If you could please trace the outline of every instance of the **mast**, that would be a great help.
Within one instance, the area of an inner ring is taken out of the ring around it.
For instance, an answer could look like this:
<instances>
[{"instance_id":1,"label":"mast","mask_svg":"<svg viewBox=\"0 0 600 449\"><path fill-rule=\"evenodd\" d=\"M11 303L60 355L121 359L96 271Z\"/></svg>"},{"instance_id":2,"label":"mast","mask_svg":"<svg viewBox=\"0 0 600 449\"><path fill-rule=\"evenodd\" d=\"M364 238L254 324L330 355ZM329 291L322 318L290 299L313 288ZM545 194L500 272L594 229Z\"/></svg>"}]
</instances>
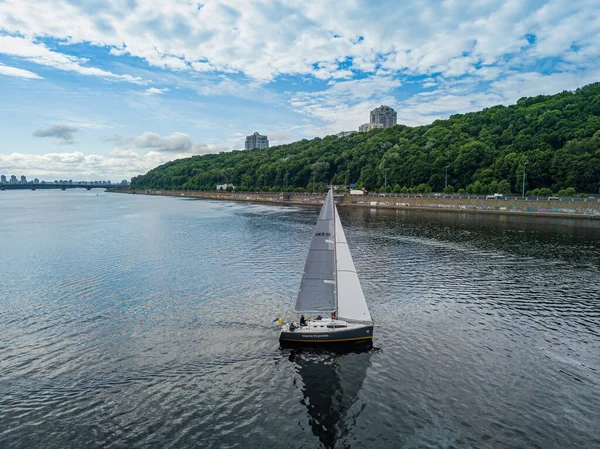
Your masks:
<instances>
[{"instance_id":1,"label":"mast","mask_svg":"<svg viewBox=\"0 0 600 449\"><path fill-rule=\"evenodd\" d=\"M334 252L334 262L335 284L335 313L337 319L337 315L339 307L338 302L339 304L338 272L337 267L337 245L336 224L336 220L338 220L337 214L337 210L335 206L335 202L333 192L333 187L331 187L332 197L331 195L332 200L333 220L333 230Z\"/></svg>"}]
</instances>

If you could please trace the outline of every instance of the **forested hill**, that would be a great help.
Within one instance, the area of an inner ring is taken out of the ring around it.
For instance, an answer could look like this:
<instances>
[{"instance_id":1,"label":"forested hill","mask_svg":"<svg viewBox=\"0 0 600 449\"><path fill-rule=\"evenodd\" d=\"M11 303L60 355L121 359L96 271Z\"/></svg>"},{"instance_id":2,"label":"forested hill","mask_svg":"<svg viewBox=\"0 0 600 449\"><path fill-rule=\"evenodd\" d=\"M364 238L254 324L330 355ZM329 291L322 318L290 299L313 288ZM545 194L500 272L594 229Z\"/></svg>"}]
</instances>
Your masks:
<instances>
[{"instance_id":1,"label":"forested hill","mask_svg":"<svg viewBox=\"0 0 600 449\"><path fill-rule=\"evenodd\" d=\"M516 105L491 107L479 112L451 116L448 120L438 120L429 125L417 127L397 126L340 138L333 136L305 140L261 150L224 152L178 160L160 166L132 180L132 188L189 189L194 190L215 189L216 184L229 183L246 190L272 188L279 190L287 184L289 189L312 188L314 179L317 187L330 182L336 184L357 183L358 187L383 190L411 188L443 190L447 166L448 185L478 193L502 190L520 193L524 167L526 174L526 189L549 188L554 192L571 187L578 192L598 192L600 185L600 82L569 92L565 91L556 95L521 98Z\"/></svg>"}]
</instances>

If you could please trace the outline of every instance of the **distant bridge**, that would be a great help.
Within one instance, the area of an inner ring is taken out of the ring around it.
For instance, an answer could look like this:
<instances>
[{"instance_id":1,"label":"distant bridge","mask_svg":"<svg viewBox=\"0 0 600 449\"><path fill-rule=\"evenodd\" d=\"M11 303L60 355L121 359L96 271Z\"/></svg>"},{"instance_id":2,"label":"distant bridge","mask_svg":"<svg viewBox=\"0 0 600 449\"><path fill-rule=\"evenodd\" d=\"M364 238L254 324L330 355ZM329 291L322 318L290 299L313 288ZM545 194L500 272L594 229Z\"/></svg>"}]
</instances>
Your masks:
<instances>
[{"instance_id":1,"label":"distant bridge","mask_svg":"<svg viewBox=\"0 0 600 449\"><path fill-rule=\"evenodd\" d=\"M92 185L60 183L47 183L43 184L40 183L36 184L0 184L0 190L26 190L49 189L59 189L63 190L75 188L84 188L90 190L96 188L110 189L113 188L118 188L121 186L115 185Z\"/></svg>"}]
</instances>

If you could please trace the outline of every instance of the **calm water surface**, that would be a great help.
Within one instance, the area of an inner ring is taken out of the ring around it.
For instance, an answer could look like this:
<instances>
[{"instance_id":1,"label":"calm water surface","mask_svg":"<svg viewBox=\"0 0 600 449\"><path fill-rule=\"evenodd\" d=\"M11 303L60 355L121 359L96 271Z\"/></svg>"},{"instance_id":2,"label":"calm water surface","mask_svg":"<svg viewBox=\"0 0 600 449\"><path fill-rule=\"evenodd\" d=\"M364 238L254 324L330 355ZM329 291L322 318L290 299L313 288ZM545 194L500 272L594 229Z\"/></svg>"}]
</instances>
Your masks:
<instances>
[{"instance_id":1,"label":"calm water surface","mask_svg":"<svg viewBox=\"0 0 600 449\"><path fill-rule=\"evenodd\" d=\"M600 448L600 222L514 217L342 209L340 213L376 326L374 350L359 353L295 352L279 349L277 331L270 322L281 314L290 318L317 210L78 191L0 191L0 448L317 448Z\"/></svg>"}]
</instances>

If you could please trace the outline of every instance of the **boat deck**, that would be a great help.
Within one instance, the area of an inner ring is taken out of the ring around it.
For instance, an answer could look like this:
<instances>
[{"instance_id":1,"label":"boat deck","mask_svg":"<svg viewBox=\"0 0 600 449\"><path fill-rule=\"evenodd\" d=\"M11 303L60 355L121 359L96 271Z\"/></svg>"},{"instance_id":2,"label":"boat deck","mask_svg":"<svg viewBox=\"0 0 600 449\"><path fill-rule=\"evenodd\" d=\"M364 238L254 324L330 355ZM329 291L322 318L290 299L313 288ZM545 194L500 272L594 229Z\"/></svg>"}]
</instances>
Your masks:
<instances>
[{"instance_id":1,"label":"boat deck","mask_svg":"<svg viewBox=\"0 0 600 449\"><path fill-rule=\"evenodd\" d=\"M282 330L291 331L291 323L295 327L294 332L328 332L337 329L348 329L357 326L342 320L337 320L329 318L323 318L318 320L314 319L306 319L306 326L300 326L299 322L289 323L282 325Z\"/></svg>"}]
</instances>

